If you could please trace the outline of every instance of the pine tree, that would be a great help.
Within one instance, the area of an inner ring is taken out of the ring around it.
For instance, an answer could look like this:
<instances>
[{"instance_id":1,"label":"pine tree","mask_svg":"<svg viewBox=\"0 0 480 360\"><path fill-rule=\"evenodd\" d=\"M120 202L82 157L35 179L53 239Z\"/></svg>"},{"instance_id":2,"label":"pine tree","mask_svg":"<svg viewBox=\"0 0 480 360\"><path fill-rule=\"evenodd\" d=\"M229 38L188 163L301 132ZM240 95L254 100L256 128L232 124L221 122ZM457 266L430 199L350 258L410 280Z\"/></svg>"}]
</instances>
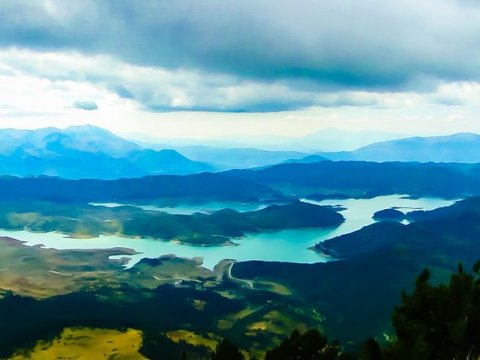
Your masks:
<instances>
[{"instance_id":1,"label":"pine tree","mask_svg":"<svg viewBox=\"0 0 480 360\"><path fill-rule=\"evenodd\" d=\"M240 352L239 348L232 344L227 339L223 339L217 346L215 351L210 358L213 360L245 360L244 355Z\"/></svg>"}]
</instances>

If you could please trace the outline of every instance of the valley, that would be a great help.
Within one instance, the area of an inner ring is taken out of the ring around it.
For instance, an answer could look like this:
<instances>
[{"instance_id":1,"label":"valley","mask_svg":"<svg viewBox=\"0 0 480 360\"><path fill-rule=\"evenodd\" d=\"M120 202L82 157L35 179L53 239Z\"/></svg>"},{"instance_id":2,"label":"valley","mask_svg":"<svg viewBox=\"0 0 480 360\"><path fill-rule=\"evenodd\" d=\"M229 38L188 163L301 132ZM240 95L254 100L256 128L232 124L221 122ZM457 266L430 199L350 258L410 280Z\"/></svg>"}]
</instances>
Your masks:
<instances>
[{"instance_id":1,"label":"valley","mask_svg":"<svg viewBox=\"0 0 480 360\"><path fill-rule=\"evenodd\" d=\"M63 332L82 327L94 334L100 331L121 331L125 328L143 330L139 353L149 358L153 355L173 359L183 350L200 357L210 351L213 341L226 334L250 354L262 355L266 349L279 341L295 328L321 328L341 340L346 348L363 341L365 333L380 335L390 331L389 315L402 289L409 289L416 274L427 264L433 271L435 281L443 281L456 265L454 258L470 264L475 260L477 250L472 239L478 219L472 219L467 223L457 218L461 214L479 208L474 198L456 203L434 199L414 199L398 196L365 200L345 200L341 203L348 227L332 231L328 240L319 243L316 250L328 253L331 261L323 264L313 260L312 264L256 261L222 262L209 270L200 258L184 259L172 255L140 260L125 268L129 257L136 257L135 251L122 247L99 250L54 250L47 241L47 248L7 238L0 239L5 267L0 273L0 287L4 289L0 305L0 318L9 330L2 335L4 353L37 352L39 347L61 352ZM413 216L442 213L442 227L420 219L408 225L373 221L372 214L388 205L402 208ZM51 314L50 307L55 307L58 319L45 321L28 332L32 338L23 338L29 317L36 313ZM279 238L273 234L271 250L252 249L248 253L274 252L280 248ZM35 339L47 345L54 338L58 346L34 345L30 348L24 346ZM59 237L58 244L64 240L77 245L90 240ZM165 316L172 312L186 316L185 320ZM443 237L426 233L424 229L430 229ZM339 291L338 283L351 284ZM433 243L418 244L433 238L438 239ZM376 322L366 321L375 312ZM53 234L38 234L46 240ZM344 326L344 315L348 320L348 328ZM449 262L440 260L448 254ZM29 234L38 235L23 231L15 234ZM365 246L347 245L352 242ZM466 244L471 247L465 254ZM362 313L355 311L360 305ZM464 227L455 226L461 221ZM369 288L367 294L361 288ZM148 254L138 254L142 258Z\"/></svg>"},{"instance_id":2,"label":"valley","mask_svg":"<svg viewBox=\"0 0 480 360\"><path fill-rule=\"evenodd\" d=\"M426 265L431 271L433 284L445 283L460 261L471 268L480 252L475 239L480 221L479 185L476 165L460 163L441 163L334 161L313 157L307 160L295 159L257 168L178 175L151 175L142 177L78 179L47 176L0 176L0 320L5 328L0 333L0 358L59 356L69 351L85 356L91 351L119 357L177 360L185 354L194 359L207 359L224 337L233 341L248 358L261 358L295 330L319 329L338 341L344 352L356 352L369 335L385 347L395 336L390 316L403 291L410 291L416 277Z\"/></svg>"},{"instance_id":3,"label":"valley","mask_svg":"<svg viewBox=\"0 0 480 360\"><path fill-rule=\"evenodd\" d=\"M0 0L0 360L480 360L480 0L367 0L238 0Z\"/></svg>"},{"instance_id":4,"label":"valley","mask_svg":"<svg viewBox=\"0 0 480 360\"><path fill-rule=\"evenodd\" d=\"M229 242L204 243L197 235L191 239L186 236L185 241L170 241L165 237L154 240L152 236L146 237L140 235L127 237L117 230L122 227L119 219L116 226L109 221L106 228L98 225L103 223L102 216L111 219L116 216L115 209L124 217L130 217L132 213L119 206L112 208L88 207L95 212L82 215L82 222L74 221L69 234L67 225L61 221L55 226L49 217L49 227L45 225L45 215L35 218L32 213L27 212L23 217L16 213L16 223L2 223L0 234L20 239L30 245L43 245L48 248L65 249L85 249L121 247L133 249L136 253L124 257L130 259L129 267L143 257L156 257L170 253L183 258L201 257L206 268L213 269L222 259L234 259L240 261L254 260L311 263L327 261L328 257L321 256L308 249L317 243L330 238L355 231L374 222L372 215L377 211L387 207L399 207L409 211L416 209L430 210L451 204L453 201L434 198L409 199L403 196L386 196L370 199L326 200L314 203L320 206L335 208L346 220L328 228L312 228L282 230L266 229L254 231L250 230L240 237L235 234L224 239ZM209 208L208 204L198 205L187 204L186 206L178 205L168 210L174 214L187 212L192 213L192 208L202 209ZM65 215L64 206L56 210L49 204L43 204L49 212L58 211ZM76 228L82 228L83 234L72 232ZM81 207L76 207L75 214L82 213ZM27 215L31 218L29 223L23 218ZM13 213L7 213L7 218L11 218ZM157 217L153 217L151 221L158 222ZM151 216L152 210L146 215L137 216ZM41 213L41 207L34 208ZM104 233L95 232L103 229ZM4 206L4 210L12 211ZM225 205L235 205L233 202ZM168 218L168 213L162 214ZM312 201L304 200L307 204ZM243 203L239 207L246 207ZM215 202L215 206L221 205ZM222 223L226 222L222 217Z\"/></svg>"}]
</instances>

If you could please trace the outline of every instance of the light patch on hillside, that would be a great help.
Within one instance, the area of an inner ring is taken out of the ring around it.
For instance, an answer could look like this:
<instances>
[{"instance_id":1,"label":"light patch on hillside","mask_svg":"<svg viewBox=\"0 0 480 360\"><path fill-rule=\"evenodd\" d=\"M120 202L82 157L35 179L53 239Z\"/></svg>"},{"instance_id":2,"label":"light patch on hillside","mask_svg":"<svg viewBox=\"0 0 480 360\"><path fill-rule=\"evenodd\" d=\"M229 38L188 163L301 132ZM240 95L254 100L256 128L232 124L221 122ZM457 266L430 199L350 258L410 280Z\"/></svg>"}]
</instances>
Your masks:
<instances>
[{"instance_id":1,"label":"light patch on hillside","mask_svg":"<svg viewBox=\"0 0 480 360\"><path fill-rule=\"evenodd\" d=\"M132 329L124 331L101 329L79 328L66 328L59 337L50 342L39 340L34 348L28 351L16 354L12 359L17 360L28 358L33 360L50 359L60 359L87 360L103 358L113 358L117 360L140 360L147 359L138 352L142 343L142 336L140 331Z\"/></svg>"}]
</instances>

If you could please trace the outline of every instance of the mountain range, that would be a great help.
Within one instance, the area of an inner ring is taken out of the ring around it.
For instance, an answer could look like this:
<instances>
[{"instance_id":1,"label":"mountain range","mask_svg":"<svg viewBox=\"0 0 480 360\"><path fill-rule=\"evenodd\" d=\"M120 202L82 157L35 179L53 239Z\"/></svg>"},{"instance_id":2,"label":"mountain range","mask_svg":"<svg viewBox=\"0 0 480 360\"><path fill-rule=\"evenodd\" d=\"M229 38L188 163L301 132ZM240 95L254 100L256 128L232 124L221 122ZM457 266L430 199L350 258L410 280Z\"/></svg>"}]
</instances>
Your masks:
<instances>
[{"instance_id":1,"label":"mountain range","mask_svg":"<svg viewBox=\"0 0 480 360\"><path fill-rule=\"evenodd\" d=\"M480 164L447 164L404 162L331 161L321 161L309 163L287 163L259 169L233 170L218 174L264 185L282 193L286 196L305 197L317 200L327 197L332 198L367 198L381 195L404 194L415 196L433 196L453 198L480 194Z\"/></svg>"},{"instance_id":2,"label":"mountain range","mask_svg":"<svg viewBox=\"0 0 480 360\"><path fill-rule=\"evenodd\" d=\"M457 133L443 136L411 137L400 138L400 135L372 131L350 132L337 129L326 129L299 138L277 137L252 139L249 141L238 142L232 141L229 145L226 138L224 142L214 141L208 142L204 145L193 145L193 140L174 140L166 141L162 140L157 144L138 142L143 146L154 149L165 147L171 147L192 160L210 163L218 170L239 169L272 165L284 162L306 162L321 161L327 159L335 161L369 161L382 162L391 161L414 162L443 162L476 163L480 162L480 135L472 133ZM319 149L337 149L334 151L319 151Z\"/></svg>"},{"instance_id":3,"label":"mountain range","mask_svg":"<svg viewBox=\"0 0 480 360\"><path fill-rule=\"evenodd\" d=\"M310 155L306 153L295 151L279 151L265 150L253 148L216 148L204 146L190 146L177 148L178 152L192 160L206 162L214 166L218 170L243 169L266 166L286 162L304 162L309 160L310 156L314 156L316 161L327 160L319 155Z\"/></svg>"},{"instance_id":4,"label":"mountain range","mask_svg":"<svg viewBox=\"0 0 480 360\"><path fill-rule=\"evenodd\" d=\"M480 163L480 135L469 133L460 133L446 136L426 137L414 137L375 143L350 151L314 153L280 150L275 151L252 148L222 148L206 146L178 146L175 150L163 148L161 144L148 147L122 138L104 129L87 125L71 127L65 129L49 128L30 130L0 129L0 174L18 176L56 176L69 179L94 178L99 179L111 179L141 177L149 175L181 175L237 169L260 168L285 163L313 163L328 160L337 161L402 162ZM343 139L336 139L340 144ZM319 142L318 147L323 147Z\"/></svg>"},{"instance_id":5,"label":"mountain range","mask_svg":"<svg viewBox=\"0 0 480 360\"><path fill-rule=\"evenodd\" d=\"M26 130L6 129L0 130L0 174L5 175L27 176L38 175L57 176L67 178L88 178L111 179L125 177L138 177L159 174L187 174L213 170L210 165L200 162L192 161L174 150L158 150L146 149L130 141L123 139L104 129L87 125L71 127L65 129L47 128L32 130Z\"/></svg>"},{"instance_id":6,"label":"mountain range","mask_svg":"<svg viewBox=\"0 0 480 360\"><path fill-rule=\"evenodd\" d=\"M480 162L480 135L471 133L457 133L452 135L428 137L413 137L396 140L379 142L365 146L353 151L345 152L321 153L319 154L332 160L350 160L373 161L384 162L382 161L423 162L445 162L476 163Z\"/></svg>"},{"instance_id":7,"label":"mountain range","mask_svg":"<svg viewBox=\"0 0 480 360\"><path fill-rule=\"evenodd\" d=\"M283 203L292 199L305 198L316 200L328 198L369 198L381 195L391 195L400 194L416 197L430 196L456 199L472 195L480 195L480 165L388 162L384 163L352 161L323 161L312 163L289 163L258 169L232 170L218 173L204 173L185 175L161 175L138 178L113 180L91 179L72 180L46 176L21 178L8 176L0 176L0 201L25 201L125 203L169 204L217 201L252 202L261 203Z\"/></svg>"}]
</instances>

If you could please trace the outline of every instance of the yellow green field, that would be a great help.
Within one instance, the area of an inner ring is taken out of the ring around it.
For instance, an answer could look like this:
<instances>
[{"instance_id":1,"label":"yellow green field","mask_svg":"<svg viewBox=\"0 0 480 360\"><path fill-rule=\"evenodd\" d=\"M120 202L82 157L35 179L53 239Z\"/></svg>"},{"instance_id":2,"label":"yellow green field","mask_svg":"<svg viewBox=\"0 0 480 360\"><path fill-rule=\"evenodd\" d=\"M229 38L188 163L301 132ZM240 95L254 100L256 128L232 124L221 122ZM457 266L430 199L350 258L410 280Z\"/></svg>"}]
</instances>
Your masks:
<instances>
[{"instance_id":1,"label":"yellow green field","mask_svg":"<svg viewBox=\"0 0 480 360\"><path fill-rule=\"evenodd\" d=\"M66 328L59 337L50 342L38 341L34 348L21 353L17 353L11 360L20 360L24 359L41 360L59 359L68 360L87 360L98 359L121 360L138 360L147 359L138 352L142 342L141 331L130 329L123 331L103 329L79 328Z\"/></svg>"},{"instance_id":2,"label":"yellow green field","mask_svg":"<svg viewBox=\"0 0 480 360\"><path fill-rule=\"evenodd\" d=\"M182 330L177 330L166 333L166 336L171 340L178 343L178 342L183 341L189 344L196 346L201 346L211 349L209 350L214 350L219 340L214 335L210 334L206 337L198 334L192 331Z\"/></svg>"}]
</instances>

